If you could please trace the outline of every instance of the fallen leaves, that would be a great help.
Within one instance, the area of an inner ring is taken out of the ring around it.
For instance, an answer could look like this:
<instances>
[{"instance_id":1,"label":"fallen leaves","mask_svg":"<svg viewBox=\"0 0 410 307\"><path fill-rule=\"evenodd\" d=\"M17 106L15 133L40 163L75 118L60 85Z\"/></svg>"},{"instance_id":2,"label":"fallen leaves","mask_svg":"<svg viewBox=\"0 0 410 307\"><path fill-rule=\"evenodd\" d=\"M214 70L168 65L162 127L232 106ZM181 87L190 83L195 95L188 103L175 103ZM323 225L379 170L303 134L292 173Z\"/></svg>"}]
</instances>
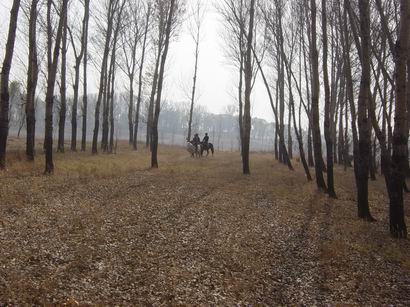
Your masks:
<instances>
[{"instance_id":1,"label":"fallen leaves","mask_svg":"<svg viewBox=\"0 0 410 307\"><path fill-rule=\"evenodd\" d=\"M147 153L124 150L115 156L58 155L56 175L51 177L27 175L1 178L0 231L0 304L57 304L75 306L86 304L132 305L338 305L410 305L409 242L390 240L387 230L387 207L382 182L371 183L372 208L380 221L370 224L356 220L352 174L337 169L338 200L333 201L315 190L314 183L306 183L302 170L291 172L275 162L274 169L266 167L272 164L270 155L256 154L252 156L252 177L243 177L240 172L240 156L236 153L217 153L215 157L201 160L187 158L184 149L165 147L160 153L161 168L153 172L146 169Z\"/></svg>"}]
</instances>

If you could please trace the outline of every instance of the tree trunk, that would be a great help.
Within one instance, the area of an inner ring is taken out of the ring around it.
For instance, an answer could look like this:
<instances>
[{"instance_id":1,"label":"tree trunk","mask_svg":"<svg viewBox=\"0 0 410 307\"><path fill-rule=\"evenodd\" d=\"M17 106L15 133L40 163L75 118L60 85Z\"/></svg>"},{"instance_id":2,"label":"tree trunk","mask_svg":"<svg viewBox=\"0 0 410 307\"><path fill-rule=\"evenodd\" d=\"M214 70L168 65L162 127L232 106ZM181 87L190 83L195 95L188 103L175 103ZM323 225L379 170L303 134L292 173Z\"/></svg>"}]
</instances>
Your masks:
<instances>
[{"instance_id":1,"label":"tree trunk","mask_svg":"<svg viewBox=\"0 0 410 307\"><path fill-rule=\"evenodd\" d=\"M114 70L112 76L111 96L110 100L110 107L109 105L110 111L109 117L110 119L110 127L109 146L109 153L112 154L114 150L114 135L115 129L114 110L115 89L115 68L113 68Z\"/></svg>"},{"instance_id":2,"label":"tree trunk","mask_svg":"<svg viewBox=\"0 0 410 307\"><path fill-rule=\"evenodd\" d=\"M65 132L66 114L67 109L66 96L66 74L67 68L66 70L67 58L67 16L65 16L63 23L62 41L61 54L61 73L60 96L60 101L59 124L58 137L57 152L64 153Z\"/></svg>"},{"instance_id":3,"label":"tree trunk","mask_svg":"<svg viewBox=\"0 0 410 307\"><path fill-rule=\"evenodd\" d=\"M54 172L53 153L53 114L54 92L57 70L58 60L63 32L64 22L67 12L67 4L68 0L63 0L56 37L54 44L54 51L51 53L52 45L52 24L51 18L52 0L47 0L47 38L48 60L48 71L46 96L45 101L46 105L45 116L45 138L44 142L45 154L45 174L50 174Z\"/></svg>"},{"instance_id":4,"label":"tree trunk","mask_svg":"<svg viewBox=\"0 0 410 307\"><path fill-rule=\"evenodd\" d=\"M71 117L71 145L70 147L71 151L77 151L77 111L78 107L79 87L80 67L81 59L77 60L76 61L75 70L74 91L74 95L72 108Z\"/></svg>"},{"instance_id":5,"label":"tree trunk","mask_svg":"<svg viewBox=\"0 0 410 307\"><path fill-rule=\"evenodd\" d=\"M130 89L129 97L128 116L128 121L129 139L129 143L130 145L133 144L134 135L134 125L133 121L134 109L134 84L133 75L132 75L129 81Z\"/></svg>"},{"instance_id":6,"label":"tree trunk","mask_svg":"<svg viewBox=\"0 0 410 307\"><path fill-rule=\"evenodd\" d=\"M291 123L292 117L291 112L289 106L288 115L288 151L289 159L293 159L293 148L292 131L292 121Z\"/></svg>"},{"instance_id":7,"label":"tree trunk","mask_svg":"<svg viewBox=\"0 0 410 307\"><path fill-rule=\"evenodd\" d=\"M142 54L140 63L139 76L138 95L137 100L137 104L135 114L135 122L134 126L133 143L133 150L137 150L139 119L140 109L142 97L143 74L143 73L145 58L148 31L149 27L149 22L151 11L151 7L152 6L148 5L147 12L147 17L145 25L144 37L142 49Z\"/></svg>"},{"instance_id":8,"label":"tree trunk","mask_svg":"<svg viewBox=\"0 0 410 307\"><path fill-rule=\"evenodd\" d=\"M165 40L164 49L163 53L161 57L161 64L159 73L158 78L158 84L156 101L155 106L155 111L152 124L152 141L151 164L151 168L158 168L158 159L157 155L158 151L158 124L160 112L162 91L166 60L168 53L171 33L172 23L173 18L174 14L175 0L170 0L170 4L169 13L167 20L167 25L165 35ZM161 48L158 49L161 50Z\"/></svg>"},{"instance_id":9,"label":"tree trunk","mask_svg":"<svg viewBox=\"0 0 410 307\"><path fill-rule=\"evenodd\" d=\"M324 87L325 97L324 132L326 143L327 170L327 191L328 195L332 198L337 198L335 191L334 184L333 166L334 162L333 158L333 141L331 133L332 120L331 119L331 101L329 81L328 66L328 56L327 21L326 0L322 0L322 30L323 48L322 46L323 54L323 71Z\"/></svg>"},{"instance_id":10,"label":"tree trunk","mask_svg":"<svg viewBox=\"0 0 410 307\"><path fill-rule=\"evenodd\" d=\"M116 9L117 3L110 2L108 10L108 16L107 20L108 22L107 31L105 39L105 44L102 62L101 69L99 85L99 90L95 108L95 120L93 136L92 147L92 153L97 155L98 151L98 138L100 123L100 113L101 103L103 95L105 88L104 86L106 79L108 60L113 24L113 13Z\"/></svg>"},{"instance_id":11,"label":"tree trunk","mask_svg":"<svg viewBox=\"0 0 410 307\"><path fill-rule=\"evenodd\" d=\"M294 170L290 159L289 158L285 144L285 142L284 131L280 129L279 120L279 113L277 108L277 104L275 107L273 100L273 96L272 96L268 81L264 73L264 71L260 61L259 60L256 53L254 49L252 48L253 53L264 83L265 87L267 91L272 110L273 110L274 115L275 119L275 125L276 135L278 136L279 140L279 144L282 148L284 163L288 165L289 170Z\"/></svg>"},{"instance_id":12,"label":"tree trunk","mask_svg":"<svg viewBox=\"0 0 410 307\"><path fill-rule=\"evenodd\" d=\"M339 114L339 118L338 137L338 142L337 146L338 156L338 164L342 166L345 162L344 150L345 146L344 131L344 110L345 102L342 100L340 104Z\"/></svg>"},{"instance_id":13,"label":"tree trunk","mask_svg":"<svg viewBox=\"0 0 410 307\"><path fill-rule=\"evenodd\" d=\"M279 121L278 123L276 119L275 122L275 135L274 146L275 160L279 161L279 149L278 145L279 131L278 126L279 128ZM279 85L279 80L277 79L276 83L275 102L275 107L276 111L278 109L279 97L279 91L277 90Z\"/></svg>"},{"instance_id":14,"label":"tree trunk","mask_svg":"<svg viewBox=\"0 0 410 307\"><path fill-rule=\"evenodd\" d=\"M368 114L370 87L370 57L369 53L370 47L370 25L369 0L359 0L360 22L361 50L361 77L358 104L358 118L359 140L359 145L357 175L357 190L358 212L359 218L369 221L373 221L374 220L370 213L368 198L368 181L370 154L371 147L370 140L370 129Z\"/></svg>"},{"instance_id":15,"label":"tree trunk","mask_svg":"<svg viewBox=\"0 0 410 307\"><path fill-rule=\"evenodd\" d=\"M407 152L408 143L407 136L408 132L407 113L407 100L406 90L407 82L406 67L408 58L410 22L410 5L409 0L401 0L400 13L400 26L399 35L396 43L395 58L396 69L395 78L396 88L395 111L395 122L393 136L393 141L392 168L390 186L390 231L392 236L398 238L403 238L407 236L407 229L405 221L404 207L403 188L405 181L405 173L408 159Z\"/></svg>"},{"instance_id":16,"label":"tree trunk","mask_svg":"<svg viewBox=\"0 0 410 307\"><path fill-rule=\"evenodd\" d=\"M191 136L192 122L194 106L195 101L196 87L197 80L198 66L199 52L199 48L200 32L198 28L196 39L195 56L195 64L194 69L193 84L191 98L190 111L189 115L188 130L188 134L187 139L191 141Z\"/></svg>"},{"instance_id":17,"label":"tree trunk","mask_svg":"<svg viewBox=\"0 0 410 307\"><path fill-rule=\"evenodd\" d=\"M26 154L29 161L34 161L35 151L35 125L36 121L35 116L35 100L38 77L37 41L36 35L37 27L37 10L38 0L33 0L31 4L30 12L29 27L29 56L28 54L29 61L28 66L27 85L26 108L26 126L27 130L26 137Z\"/></svg>"},{"instance_id":18,"label":"tree trunk","mask_svg":"<svg viewBox=\"0 0 410 307\"><path fill-rule=\"evenodd\" d=\"M148 110L147 126L146 139L146 147L151 146L152 134L153 116L154 112L155 94L156 96L157 86L158 80L159 68L161 57L162 44L163 43L159 42L158 49L158 51L153 80L150 99Z\"/></svg>"},{"instance_id":19,"label":"tree trunk","mask_svg":"<svg viewBox=\"0 0 410 307\"><path fill-rule=\"evenodd\" d=\"M349 130L349 118L348 113L349 115L348 108L347 100L346 101L345 104L345 122L344 141L343 155L344 163L344 169L346 172L347 168L352 166L351 163L349 155L350 148L349 143L348 128ZM348 99L347 94L345 98ZM347 92L347 88L346 86L346 90Z\"/></svg>"},{"instance_id":20,"label":"tree trunk","mask_svg":"<svg viewBox=\"0 0 410 307\"><path fill-rule=\"evenodd\" d=\"M111 93L111 84L113 60L111 56L111 60L108 69L108 76L105 81L104 91L103 106L103 118L102 129L101 144L101 148L105 154L108 150L108 146L109 124L109 109Z\"/></svg>"},{"instance_id":21,"label":"tree trunk","mask_svg":"<svg viewBox=\"0 0 410 307\"><path fill-rule=\"evenodd\" d=\"M5 52L5 55L1 72L0 89L0 170L6 169L6 151L8 134L9 126L9 76L12 63L16 35L17 23L20 5L20 0L14 0L10 15L9 31L8 34Z\"/></svg>"},{"instance_id":22,"label":"tree trunk","mask_svg":"<svg viewBox=\"0 0 410 307\"><path fill-rule=\"evenodd\" d=\"M238 106L239 110L238 119L239 128L240 146L240 151L242 157L243 147L243 97L242 99L243 91L243 71L244 59L242 49L240 52L240 62L239 73L238 94ZM240 41L240 45L242 46L242 38Z\"/></svg>"},{"instance_id":23,"label":"tree trunk","mask_svg":"<svg viewBox=\"0 0 410 307\"><path fill-rule=\"evenodd\" d=\"M70 30L70 34L75 58L75 64L74 68L75 72L74 83L73 87L74 93L71 116L71 151L77 151L77 121L79 93L80 73L80 66L85 53L85 50L87 42L84 41L88 35L89 1L85 1L84 6L84 16L82 25L81 44L80 51L78 54L75 47L74 40ZM84 93L88 92L85 88ZM86 61L85 59L84 65L86 65ZM84 74L86 77L86 72ZM83 81L86 83L86 80Z\"/></svg>"},{"instance_id":24,"label":"tree trunk","mask_svg":"<svg viewBox=\"0 0 410 307\"><path fill-rule=\"evenodd\" d=\"M312 82L311 87L312 92L311 97L312 101L311 105L312 111L312 125L314 153L315 165L315 170L317 187L322 190L327 191L327 188L324 180L323 173L323 162L322 153L321 136L319 120L319 93L320 89L319 76L319 72L318 53L316 43L316 0L311 0L311 32L310 53L312 65Z\"/></svg>"},{"instance_id":25,"label":"tree trunk","mask_svg":"<svg viewBox=\"0 0 410 307\"><path fill-rule=\"evenodd\" d=\"M109 115L108 113L109 121L109 144L108 141L108 130L107 133L107 139L108 151L111 155L114 150L114 133L115 129L114 124L114 110L115 88L115 84L116 62L116 57L118 38L119 32L121 28L121 19L124 5L125 1L124 1L122 6L118 14L118 18L114 35L114 41L112 51L111 66L111 70L110 74L112 78L107 81L111 83L108 100L109 103L108 106ZM130 133L133 133L133 126L131 125ZM130 142L133 138L132 134L132 139L130 135ZM133 95L133 89L132 91L132 97ZM131 123L132 121L132 115L131 117Z\"/></svg>"},{"instance_id":26,"label":"tree trunk","mask_svg":"<svg viewBox=\"0 0 410 307\"><path fill-rule=\"evenodd\" d=\"M284 134L284 115L285 107L284 109L285 91L285 85L284 80L285 78L284 73L284 69L285 63L284 65L283 55L280 56L279 69L279 128ZM279 161L282 163L286 163L283 153L283 149L285 148L285 141L282 142L284 143L279 142ZM283 44L283 41L280 41L280 44Z\"/></svg>"},{"instance_id":27,"label":"tree trunk","mask_svg":"<svg viewBox=\"0 0 410 307\"><path fill-rule=\"evenodd\" d=\"M289 111L291 115L292 113L294 128L295 134L298 142L299 148L300 157L306 176L308 181L312 181L312 178L310 172L309 167L306 160L303 144L303 138L299 131L298 126L296 120L295 104L293 95L292 91L291 78L291 72L290 74L291 67L288 67L287 75L288 75L289 97Z\"/></svg>"},{"instance_id":28,"label":"tree trunk","mask_svg":"<svg viewBox=\"0 0 410 307\"><path fill-rule=\"evenodd\" d=\"M86 151L87 127L87 114L88 110L87 75L88 53L88 32L89 14L89 10L90 0L85 0L85 5L84 12L85 12L83 24L83 32L82 43L84 48L83 63L83 98L82 121L82 132L81 151Z\"/></svg>"},{"instance_id":29,"label":"tree trunk","mask_svg":"<svg viewBox=\"0 0 410 307\"><path fill-rule=\"evenodd\" d=\"M254 24L255 4L255 0L250 0L249 25L248 30L245 59L244 66L244 77L245 83L244 100L243 135L243 149L242 154L243 174L249 175L250 173L249 157L250 145L251 119L251 102L252 80L252 52L253 44Z\"/></svg>"}]
</instances>

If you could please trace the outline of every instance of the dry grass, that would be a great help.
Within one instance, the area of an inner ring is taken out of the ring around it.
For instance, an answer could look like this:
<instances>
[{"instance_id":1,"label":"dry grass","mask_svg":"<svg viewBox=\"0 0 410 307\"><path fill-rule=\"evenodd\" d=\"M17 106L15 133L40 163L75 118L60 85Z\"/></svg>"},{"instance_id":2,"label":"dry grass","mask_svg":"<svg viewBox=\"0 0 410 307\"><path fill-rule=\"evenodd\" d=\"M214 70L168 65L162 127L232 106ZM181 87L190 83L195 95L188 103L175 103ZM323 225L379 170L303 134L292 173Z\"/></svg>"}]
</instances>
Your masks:
<instances>
[{"instance_id":1,"label":"dry grass","mask_svg":"<svg viewBox=\"0 0 410 307\"><path fill-rule=\"evenodd\" d=\"M136 305L239 305L256 304L279 305L410 305L410 245L408 240L398 241L390 238L388 232L388 207L382 179L370 184L371 209L378 221L370 224L356 219L354 179L350 171L336 170L336 184L339 200L333 200L318 192L313 183L307 183L301 167L296 160L296 172L291 172L273 160L270 154L256 153L252 155L252 177L241 176L240 158L237 153L218 153L213 157L192 160L182 148L162 146L159 151L160 170L149 170L149 153L144 149L138 152L130 151L127 144L121 144L116 155L76 153L55 154L56 170L54 176L43 176L43 155L39 156L34 164L25 161L21 141L11 140L8 171L0 174L0 304L37 304L64 303Z\"/></svg>"}]
</instances>

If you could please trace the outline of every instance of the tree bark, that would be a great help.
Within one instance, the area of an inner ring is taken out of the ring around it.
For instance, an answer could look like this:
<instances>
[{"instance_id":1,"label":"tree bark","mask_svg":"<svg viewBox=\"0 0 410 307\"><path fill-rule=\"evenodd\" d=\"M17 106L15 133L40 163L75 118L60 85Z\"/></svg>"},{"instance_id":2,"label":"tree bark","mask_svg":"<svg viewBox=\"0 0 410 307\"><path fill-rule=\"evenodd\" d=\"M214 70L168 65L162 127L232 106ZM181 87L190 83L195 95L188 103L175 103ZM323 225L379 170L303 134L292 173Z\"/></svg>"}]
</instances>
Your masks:
<instances>
[{"instance_id":1,"label":"tree bark","mask_svg":"<svg viewBox=\"0 0 410 307\"><path fill-rule=\"evenodd\" d=\"M90 0L85 0L84 16L83 27L83 32L82 43L84 48L83 63L83 96L82 119L82 132L81 151L86 151L87 127L87 118L88 108L87 75L88 53L88 39L89 17L89 12Z\"/></svg>"},{"instance_id":2,"label":"tree bark","mask_svg":"<svg viewBox=\"0 0 410 307\"><path fill-rule=\"evenodd\" d=\"M334 162L333 158L333 141L331 133L332 120L331 119L331 102L329 81L328 64L328 56L327 21L326 0L322 0L322 34L323 44L322 48L323 52L323 71L324 87L325 97L324 132L326 143L327 169L327 192L330 198L337 198L335 191L334 184L333 166Z\"/></svg>"},{"instance_id":3,"label":"tree bark","mask_svg":"<svg viewBox=\"0 0 410 307\"><path fill-rule=\"evenodd\" d=\"M48 70L47 86L45 102L46 103L45 120L45 138L44 142L45 154L45 174L50 174L54 172L53 153L53 114L54 92L57 70L58 60L63 32L64 22L67 12L67 4L68 0L63 0L62 5L56 37L54 44L54 49L52 53L52 31L51 18L52 0L47 0L47 36Z\"/></svg>"},{"instance_id":4,"label":"tree bark","mask_svg":"<svg viewBox=\"0 0 410 307\"><path fill-rule=\"evenodd\" d=\"M75 47L74 38L70 30L71 43L73 47L74 54L75 60L75 64L74 68L75 72L74 83L73 87L74 93L71 116L71 143L70 147L71 151L77 151L77 122L78 106L79 94L80 72L80 66L84 56L86 44L85 39L87 39L86 35L88 35L88 29L89 7L89 0L84 1L84 16L82 24L81 44L79 53ZM83 81L86 83L86 80Z\"/></svg>"},{"instance_id":5,"label":"tree bark","mask_svg":"<svg viewBox=\"0 0 410 307\"><path fill-rule=\"evenodd\" d=\"M37 27L37 10L38 0L33 0L31 4L30 12L29 27L29 53L28 57L29 59L28 67L27 84L26 107L26 126L27 130L26 137L26 154L29 161L34 161L35 153L35 125L36 121L35 116L35 102L36 90L38 79L38 70L37 47L37 39L36 35Z\"/></svg>"},{"instance_id":6,"label":"tree bark","mask_svg":"<svg viewBox=\"0 0 410 307\"><path fill-rule=\"evenodd\" d=\"M5 55L1 72L0 91L0 170L4 170L6 167L6 151L8 134L9 126L9 76L11 68L14 50L18 17L20 5L20 0L14 0L10 15L9 29L8 34L6 46Z\"/></svg>"},{"instance_id":7,"label":"tree bark","mask_svg":"<svg viewBox=\"0 0 410 307\"><path fill-rule=\"evenodd\" d=\"M250 110L251 112L251 101L252 79L252 54L253 42L254 26L255 4L255 0L250 0L249 23L246 48L244 68L244 77L245 83L244 100L243 135L242 166L243 164L243 174L248 175L250 174L249 154L250 148L251 117Z\"/></svg>"},{"instance_id":8,"label":"tree bark","mask_svg":"<svg viewBox=\"0 0 410 307\"><path fill-rule=\"evenodd\" d=\"M95 108L95 120L93 136L92 147L92 153L97 155L98 151L98 138L100 123L100 113L101 103L103 96L105 88L104 86L106 79L109 51L111 38L113 27L113 14L116 9L118 4L118 0L109 2L107 18L108 23L107 27L107 31L105 39L105 44L100 74L99 89L98 95Z\"/></svg>"},{"instance_id":9,"label":"tree bark","mask_svg":"<svg viewBox=\"0 0 410 307\"><path fill-rule=\"evenodd\" d=\"M175 0L170 0L170 4L169 13L167 19L167 25L166 29L165 36L164 50L161 57L161 62L160 69L158 77L158 87L156 92L157 94L155 106L155 110L153 119L152 132L152 141L151 164L151 168L158 168L158 156L157 158L158 150L158 124L160 112L161 104L161 99L165 69L165 66L169 48L170 38L171 34L172 22L174 15Z\"/></svg>"},{"instance_id":10,"label":"tree bark","mask_svg":"<svg viewBox=\"0 0 410 307\"><path fill-rule=\"evenodd\" d=\"M65 16L63 22L61 54L61 73L60 96L60 105L59 120L58 141L57 148L57 152L64 153L65 132L66 114L67 110L66 95L66 78L67 66L66 68L67 62L67 16Z\"/></svg>"},{"instance_id":11,"label":"tree bark","mask_svg":"<svg viewBox=\"0 0 410 307\"><path fill-rule=\"evenodd\" d=\"M287 139L288 147L288 151L289 159L293 159L293 148L292 131L292 115L289 106L288 115L288 141Z\"/></svg>"},{"instance_id":12,"label":"tree bark","mask_svg":"<svg viewBox=\"0 0 410 307\"><path fill-rule=\"evenodd\" d=\"M324 180L323 173L323 166L324 166L322 154L321 135L319 121L319 93L320 89L319 76L319 72L318 53L316 43L317 36L316 29L316 0L311 0L311 31L310 54L312 65L312 74L311 95L312 103L311 101L312 115L312 128L314 153L315 165L316 183L318 188L327 192L327 188Z\"/></svg>"},{"instance_id":13,"label":"tree bark","mask_svg":"<svg viewBox=\"0 0 410 307\"><path fill-rule=\"evenodd\" d=\"M292 113L294 128L295 134L298 142L299 148L300 158L308 181L312 181L312 179L307 161L306 160L303 144L303 138L298 127L296 120L295 104L292 90L291 73L290 74L291 67L288 67L287 72L288 77L289 95L289 111L291 115Z\"/></svg>"},{"instance_id":14,"label":"tree bark","mask_svg":"<svg viewBox=\"0 0 410 307\"><path fill-rule=\"evenodd\" d=\"M358 213L359 218L369 221L373 221L374 220L370 213L370 210L368 200L368 181L370 154L371 147L370 140L370 129L368 114L370 87L370 57L369 53L370 47L370 19L369 0L359 0L360 22L361 50L361 77L358 104L358 117L359 143L357 175L357 191Z\"/></svg>"},{"instance_id":15,"label":"tree bark","mask_svg":"<svg viewBox=\"0 0 410 307\"><path fill-rule=\"evenodd\" d=\"M344 99L342 99L340 104L339 115L338 136L337 148L338 154L338 163L339 165L343 165L345 163L344 158L345 160L344 151L345 147L344 130L344 108L345 104ZM341 78L344 80L344 77Z\"/></svg>"},{"instance_id":16,"label":"tree bark","mask_svg":"<svg viewBox=\"0 0 410 307\"><path fill-rule=\"evenodd\" d=\"M194 71L193 82L191 98L190 111L189 115L188 128L188 134L187 139L191 141L191 136L192 122L194 106L195 101L196 89L197 78L198 70L199 49L200 35L200 30L198 27L195 40L195 60Z\"/></svg>"},{"instance_id":17,"label":"tree bark","mask_svg":"<svg viewBox=\"0 0 410 307\"><path fill-rule=\"evenodd\" d=\"M158 48L158 52L156 62L154 73L152 86L151 93L148 110L147 126L146 139L146 147L151 146L152 136L152 131L153 119L154 111L155 97L157 90L159 70L160 62L161 58L162 42L159 42Z\"/></svg>"},{"instance_id":18,"label":"tree bark","mask_svg":"<svg viewBox=\"0 0 410 307\"><path fill-rule=\"evenodd\" d=\"M133 144L134 134L134 125L133 121L134 109L134 85L133 74L131 78L130 76L129 84L130 88L129 98L128 115L128 121L129 139L129 144Z\"/></svg>"},{"instance_id":19,"label":"tree bark","mask_svg":"<svg viewBox=\"0 0 410 307\"><path fill-rule=\"evenodd\" d=\"M139 76L138 95L137 100L137 104L135 114L135 122L134 127L133 142L133 146L134 150L137 150L138 135L139 121L140 109L142 97L143 74L144 65L145 61L145 55L146 51L147 39L149 27L149 23L151 11L151 7L149 3L148 5L147 12L147 16L145 26L144 37L142 49L142 54L140 63Z\"/></svg>"},{"instance_id":20,"label":"tree bark","mask_svg":"<svg viewBox=\"0 0 410 307\"><path fill-rule=\"evenodd\" d=\"M239 73L238 94L238 106L239 110L238 119L239 129L240 145L240 149L241 155L242 157L243 147L243 96L243 66L244 62L243 57L243 53L241 49L240 54L240 62ZM242 46L242 38L240 41L240 45Z\"/></svg>"},{"instance_id":21,"label":"tree bark","mask_svg":"<svg viewBox=\"0 0 410 307\"><path fill-rule=\"evenodd\" d=\"M400 25L399 34L395 48L395 60L396 64L395 75L396 92L395 107L395 120L392 145L393 145L392 164L392 168L390 184L390 231L392 236L398 238L403 238L407 236L407 229L405 221L404 207L403 188L405 184L405 175L408 157L407 154L408 143L407 134L408 134L406 90L407 82L406 68L408 57L410 34L410 0L401 0L400 13Z\"/></svg>"},{"instance_id":22,"label":"tree bark","mask_svg":"<svg viewBox=\"0 0 410 307\"><path fill-rule=\"evenodd\" d=\"M273 110L274 115L275 119L275 129L276 133L274 133L278 136L279 140L279 146L281 146L282 147L284 163L288 166L289 170L294 170L290 159L289 158L285 144L285 142L284 131L280 129L279 120L279 112L276 104L276 107L273 102L273 98L269 85L268 81L264 73L264 71L260 61L259 60L255 51L252 49L254 56L263 80L264 82L265 87L267 91L272 110Z\"/></svg>"}]
</instances>

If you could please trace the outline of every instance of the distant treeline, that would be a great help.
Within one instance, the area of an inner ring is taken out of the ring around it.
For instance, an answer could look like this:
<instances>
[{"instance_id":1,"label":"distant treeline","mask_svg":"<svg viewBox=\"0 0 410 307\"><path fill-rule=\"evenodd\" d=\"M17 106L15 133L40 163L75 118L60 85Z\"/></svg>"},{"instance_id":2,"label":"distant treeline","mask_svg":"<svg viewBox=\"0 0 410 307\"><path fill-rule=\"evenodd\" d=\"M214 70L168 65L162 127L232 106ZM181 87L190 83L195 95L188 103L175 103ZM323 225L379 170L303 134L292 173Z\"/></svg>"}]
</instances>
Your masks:
<instances>
[{"instance_id":1,"label":"distant treeline","mask_svg":"<svg viewBox=\"0 0 410 307\"><path fill-rule=\"evenodd\" d=\"M206 131L217 150L239 151L240 145L237 114L216 114L208 112L202 106L198 105L193 115L192 128L193 133L198 133L202 138ZM159 140L161 144L183 145L187 136L189 109L182 103L166 102L163 106L160 114L159 131ZM10 134L17 136L25 136L26 129L24 93L22 91L22 86L17 82L11 82L10 89L11 96L10 103ZM275 139L275 124L255 117L252 122L251 145L251 150L258 151L273 151ZM128 140L128 94L115 94L116 106L114 112L115 116L116 138L122 140ZM39 139L44 135L44 125L45 103L38 97L36 103L36 134ZM139 142L146 142L148 102L144 100L139 127ZM54 113L53 119L55 128L59 126L59 115L60 108L59 97L55 96ZM97 94L88 94L89 108L94 111ZM87 121L89 128L94 126L94 112L87 112ZM68 105L67 112L68 117L71 117L70 111L73 98L69 96L67 100ZM71 132L68 120L65 128L67 140ZM87 133L88 141L92 140L92 130ZM54 137L57 138L58 131L54 129ZM77 130L81 131L81 120ZM81 110L77 116L82 117Z\"/></svg>"}]
</instances>

